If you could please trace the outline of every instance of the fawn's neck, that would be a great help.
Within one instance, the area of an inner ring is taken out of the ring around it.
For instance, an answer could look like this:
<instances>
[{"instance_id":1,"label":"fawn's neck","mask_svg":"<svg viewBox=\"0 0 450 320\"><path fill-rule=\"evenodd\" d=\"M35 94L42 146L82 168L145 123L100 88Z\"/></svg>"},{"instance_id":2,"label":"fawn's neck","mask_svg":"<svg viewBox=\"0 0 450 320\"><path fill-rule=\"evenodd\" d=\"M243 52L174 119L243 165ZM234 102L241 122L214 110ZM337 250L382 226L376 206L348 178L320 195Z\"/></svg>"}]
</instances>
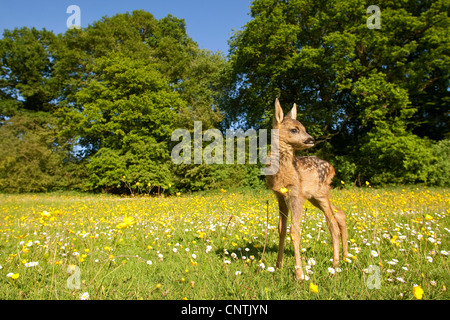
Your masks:
<instances>
[{"instance_id":1,"label":"fawn's neck","mask_svg":"<svg viewBox=\"0 0 450 320\"><path fill-rule=\"evenodd\" d=\"M295 154L294 149L290 144L280 141L279 144L279 158L280 168L288 166L293 166Z\"/></svg>"}]
</instances>

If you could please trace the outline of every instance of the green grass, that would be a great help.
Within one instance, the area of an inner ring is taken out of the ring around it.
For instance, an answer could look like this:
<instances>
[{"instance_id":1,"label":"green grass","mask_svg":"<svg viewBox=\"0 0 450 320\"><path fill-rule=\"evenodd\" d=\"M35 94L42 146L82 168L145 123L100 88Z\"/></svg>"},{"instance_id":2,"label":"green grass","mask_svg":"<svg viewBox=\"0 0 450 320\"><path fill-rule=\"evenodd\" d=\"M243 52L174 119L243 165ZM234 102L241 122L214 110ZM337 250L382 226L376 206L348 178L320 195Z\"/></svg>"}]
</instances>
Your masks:
<instances>
[{"instance_id":1,"label":"green grass","mask_svg":"<svg viewBox=\"0 0 450 320\"><path fill-rule=\"evenodd\" d=\"M304 268L314 259L315 264L310 267L309 280L298 283L295 279L293 245L287 240L283 270L267 271L275 266L278 244L278 216L276 199L268 190L215 192L169 197L125 198L103 195L66 194L0 195L0 282L2 299L80 299L80 295L87 292L90 299L351 299L416 299L412 293L413 285L420 285L424 292L423 299L449 299L450 272L447 252L450 252L449 189L409 187L378 189L367 188L333 190L332 202L346 212L349 236L351 258L348 262L342 261L333 275L329 271L332 256L331 239L322 213L308 204L303 225L302 240ZM380 288L369 289L367 283L374 275L366 272L370 265L380 267ZM80 289L75 289L66 283L76 277L66 272L72 264L79 268ZM263 259L265 269L259 267L266 236L266 203L269 199L269 224L266 249ZM313 293L309 288L311 282L318 286L318 293ZM37 262L36 266L25 266L31 262ZM17 280L6 275L16 274Z\"/></svg>"}]
</instances>

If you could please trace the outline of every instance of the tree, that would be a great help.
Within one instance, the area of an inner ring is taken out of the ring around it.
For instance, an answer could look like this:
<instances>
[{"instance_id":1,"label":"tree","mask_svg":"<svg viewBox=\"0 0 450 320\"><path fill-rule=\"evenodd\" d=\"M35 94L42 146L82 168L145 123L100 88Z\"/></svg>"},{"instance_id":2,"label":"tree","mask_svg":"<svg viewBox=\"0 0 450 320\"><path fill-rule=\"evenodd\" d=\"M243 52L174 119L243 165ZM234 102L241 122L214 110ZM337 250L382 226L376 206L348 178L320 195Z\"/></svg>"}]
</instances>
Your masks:
<instances>
[{"instance_id":1,"label":"tree","mask_svg":"<svg viewBox=\"0 0 450 320\"><path fill-rule=\"evenodd\" d=\"M57 124L57 119L44 112L35 112L31 113L14 115L0 127L0 140L2 143L0 150L0 190L10 192L28 192L47 191L58 188L67 188L67 182L65 175L64 160L65 154L60 148L61 143L55 138L59 130Z\"/></svg>"},{"instance_id":2,"label":"tree","mask_svg":"<svg viewBox=\"0 0 450 320\"><path fill-rule=\"evenodd\" d=\"M178 127L192 129L194 120L201 120L205 129L217 126L223 117L216 102L220 95L222 71L226 66L224 58L220 55L206 50L200 50L195 42L187 35L184 21L170 15L158 21L151 14L144 11L133 11L133 13L119 14L110 18L106 17L82 31L68 30L55 50L58 60L55 64L56 74L62 76L68 73L63 86L63 97L59 114L65 126L64 135L79 144L79 158L89 160L86 166L89 173L88 189L123 192L130 180L152 186L166 186L184 178L179 176L170 159L171 133Z\"/></svg>"},{"instance_id":3,"label":"tree","mask_svg":"<svg viewBox=\"0 0 450 320\"><path fill-rule=\"evenodd\" d=\"M85 190L102 190L122 192L132 183L141 182L151 186L164 186L184 178L184 172L180 178L170 159L171 133L177 127L192 129L194 120L202 121L204 129L218 126L223 116L217 102L221 94L223 73L227 63L221 54L199 49L196 43L187 35L185 21L170 15L157 21L151 13L140 10L100 19L84 29L69 29L63 34L55 35L50 31L24 28L4 31L4 38L0 41L1 81L0 104L2 146L15 146L11 154L4 153L0 173L2 190L26 190L10 184L19 176L37 177L30 180L27 191L49 190L60 185L58 181L68 182L65 173L73 186ZM52 166L60 169L52 171L43 164L26 166L23 162L31 151L23 149L32 146L35 150L33 154L36 159L51 159Z\"/></svg>"},{"instance_id":4,"label":"tree","mask_svg":"<svg viewBox=\"0 0 450 320\"><path fill-rule=\"evenodd\" d=\"M44 29L39 31L34 28L23 27L4 31L3 36L0 42L0 119L13 116L20 109L32 111L49 111L55 108L55 100L59 86L57 79L52 77L53 69L53 58L49 48L55 42L56 38L53 33Z\"/></svg>"},{"instance_id":5,"label":"tree","mask_svg":"<svg viewBox=\"0 0 450 320\"><path fill-rule=\"evenodd\" d=\"M448 134L448 113L447 88L449 83L448 28L448 1L380 1L376 4L381 8L381 29L368 29L367 24L367 2L360 0L332 1L284 0L255 0L251 8L252 20L231 39L230 59L233 66L229 85L229 97L223 105L229 123L242 121L248 126L269 128L274 98L279 97L282 103L298 103L300 120L319 142L318 153L331 161L338 158L341 163L355 163L357 168L349 178L375 179L378 183L426 181L430 142L426 138L441 139ZM398 148L408 144L412 148ZM392 170L389 176L383 173ZM391 168L392 163L399 164Z\"/></svg>"},{"instance_id":6,"label":"tree","mask_svg":"<svg viewBox=\"0 0 450 320\"><path fill-rule=\"evenodd\" d=\"M80 137L80 144L90 149L91 160L87 167L91 171L90 179L93 189L115 186L120 183L121 176L125 176L133 181L139 181L156 185L167 184L171 182L171 175L168 169L170 154L167 145L176 122L178 108L185 104L178 93L172 90L166 78L157 70L156 66L145 62L127 57L119 53L113 53L97 59L91 70L97 76L89 81L88 86L79 91L76 96L83 109L82 113L72 112L72 119L77 123L76 127Z\"/></svg>"}]
</instances>

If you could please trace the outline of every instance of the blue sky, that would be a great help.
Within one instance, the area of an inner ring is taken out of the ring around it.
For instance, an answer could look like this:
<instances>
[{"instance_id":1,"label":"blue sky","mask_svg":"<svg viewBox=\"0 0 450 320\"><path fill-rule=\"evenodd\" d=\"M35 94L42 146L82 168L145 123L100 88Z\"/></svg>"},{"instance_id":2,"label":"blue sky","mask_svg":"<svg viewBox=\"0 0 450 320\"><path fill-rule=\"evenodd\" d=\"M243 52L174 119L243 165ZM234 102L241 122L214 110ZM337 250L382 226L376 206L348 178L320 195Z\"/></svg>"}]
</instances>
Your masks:
<instances>
[{"instance_id":1,"label":"blue sky","mask_svg":"<svg viewBox=\"0 0 450 320\"><path fill-rule=\"evenodd\" d=\"M241 29L250 19L249 15L251 0L0 0L0 30L2 35L4 29L12 29L25 26L40 29L45 28L52 31L56 34L65 32L67 29L66 22L70 15L66 12L68 5L79 5L81 12L81 27L85 27L104 16L112 16L118 13L132 12L134 10L143 9L151 13L158 19L171 14L179 18L185 19L189 36L198 43L199 47L215 51L220 50L224 53L228 53L228 41L232 31Z\"/></svg>"}]
</instances>

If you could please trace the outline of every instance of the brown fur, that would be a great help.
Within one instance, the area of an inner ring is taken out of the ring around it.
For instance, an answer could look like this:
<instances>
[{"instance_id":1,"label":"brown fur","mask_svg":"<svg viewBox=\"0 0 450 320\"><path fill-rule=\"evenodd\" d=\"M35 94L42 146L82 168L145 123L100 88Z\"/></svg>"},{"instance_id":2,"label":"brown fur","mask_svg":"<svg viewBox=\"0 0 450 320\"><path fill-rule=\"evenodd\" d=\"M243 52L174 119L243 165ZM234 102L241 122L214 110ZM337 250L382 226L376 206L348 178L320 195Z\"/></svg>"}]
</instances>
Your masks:
<instances>
[{"instance_id":1,"label":"brown fur","mask_svg":"<svg viewBox=\"0 0 450 320\"><path fill-rule=\"evenodd\" d=\"M300 255L301 225L303 210L303 205L306 199L324 212L332 238L333 250L333 265L337 266L339 262L339 237L341 237L343 249L343 255L345 259L348 253L347 232L344 212L330 204L330 184L335 174L333 166L327 162L315 156L305 157L295 157L295 150L306 149L314 146L314 140L306 131L304 126L297 120L297 111L295 103L291 111L285 117L278 98L275 103L275 110L273 128L278 129L279 141L279 168L276 174L267 176L267 185L276 194L279 204L279 245L277 263L278 268L282 268L284 247L287 227L287 219L290 208L292 213L290 230L294 248L296 265L296 278L300 280L304 279ZM289 192L283 193L279 190L286 187Z\"/></svg>"}]
</instances>

